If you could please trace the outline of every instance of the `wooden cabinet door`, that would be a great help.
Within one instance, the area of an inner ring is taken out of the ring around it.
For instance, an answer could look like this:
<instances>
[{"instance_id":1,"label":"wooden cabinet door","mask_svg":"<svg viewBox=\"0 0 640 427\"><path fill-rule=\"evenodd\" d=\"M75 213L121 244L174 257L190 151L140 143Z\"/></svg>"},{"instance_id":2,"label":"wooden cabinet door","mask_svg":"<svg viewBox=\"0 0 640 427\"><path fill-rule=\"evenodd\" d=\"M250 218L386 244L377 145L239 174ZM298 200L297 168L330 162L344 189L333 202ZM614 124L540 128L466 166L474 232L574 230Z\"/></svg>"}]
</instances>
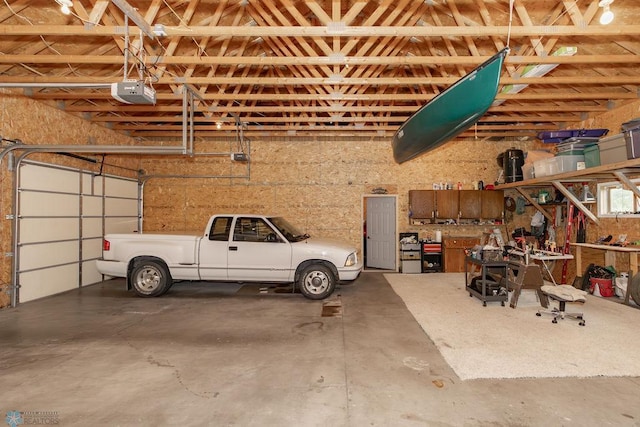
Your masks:
<instances>
[{"instance_id":1,"label":"wooden cabinet door","mask_svg":"<svg viewBox=\"0 0 640 427\"><path fill-rule=\"evenodd\" d=\"M459 214L459 190L438 190L434 192L436 196L436 218L443 219L457 219Z\"/></svg>"},{"instance_id":2,"label":"wooden cabinet door","mask_svg":"<svg viewBox=\"0 0 640 427\"><path fill-rule=\"evenodd\" d=\"M443 247L444 269L445 272L459 272L464 271L464 250L461 246L458 238L445 238L443 241Z\"/></svg>"},{"instance_id":3,"label":"wooden cabinet door","mask_svg":"<svg viewBox=\"0 0 640 427\"><path fill-rule=\"evenodd\" d=\"M409 203L413 219L432 219L435 214L436 207L435 190L409 190Z\"/></svg>"},{"instance_id":4,"label":"wooden cabinet door","mask_svg":"<svg viewBox=\"0 0 640 427\"><path fill-rule=\"evenodd\" d=\"M460 249L454 248L447 248L444 252L444 272L450 273L451 272L464 272L464 251Z\"/></svg>"},{"instance_id":5,"label":"wooden cabinet door","mask_svg":"<svg viewBox=\"0 0 640 427\"><path fill-rule=\"evenodd\" d=\"M484 191L474 190L460 190L459 193L460 214L460 218L469 219L477 219L481 218L482 198Z\"/></svg>"},{"instance_id":6,"label":"wooden cabinet door","mask_svg":"<svg viewBox=\"0 0 640 427\"><path fill-rule=\"evenodd\" d=\"M453 237L449 238L444 238L443 243L444 272L465 272L465 258L466 256L465 249L472 248L480 242L480 238L458 238Z\"/></svg>"},{"instance_id":7,"label":"wooden cabinet door","mask_svg":"<svg viewBox=\"0 0 640 427\"><path fill-rule=\"evenodd\" d=\"M504 192L501 190L489 190L485 191L481 191L482 195L481 212L480 217L484 219L502 219L504 214Z\"/></svg>"}]
</instances>

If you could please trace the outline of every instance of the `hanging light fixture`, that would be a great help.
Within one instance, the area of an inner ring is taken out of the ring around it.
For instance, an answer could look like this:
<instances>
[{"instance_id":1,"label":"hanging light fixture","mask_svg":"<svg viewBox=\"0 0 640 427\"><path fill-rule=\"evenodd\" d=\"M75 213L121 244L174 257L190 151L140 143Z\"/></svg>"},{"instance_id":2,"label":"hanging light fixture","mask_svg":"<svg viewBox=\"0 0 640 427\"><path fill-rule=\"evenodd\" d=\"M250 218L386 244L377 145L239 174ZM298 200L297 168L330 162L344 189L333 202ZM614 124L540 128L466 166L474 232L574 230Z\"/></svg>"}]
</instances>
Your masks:
<instances>
[{"instance_id":1,"label":"hanging light fixture","mask_svg":"<svg viewBox=\"0 0 640 427\"><path fill-rule=\"evenodd\" d=\"M610 10L610 6L613 1L615 0L600 0L599 4L598 5L604 9L599 21L601 25L607 25L609 24L613 21L614 17L614 13Z\"/></svg>"},{"instance_id":2,"label":"hanging light fixture","mask_svg":"<svg viewBox=\"0 0 640 427\"><path fill-rule=\"evenodd\" d=\"M64 15L68 15L71 13L71 9L69 8L73 7L73 3L72 0L56 0L56 2L60 5L61 9L61 11Z\"/></svg>"}]
</instances>

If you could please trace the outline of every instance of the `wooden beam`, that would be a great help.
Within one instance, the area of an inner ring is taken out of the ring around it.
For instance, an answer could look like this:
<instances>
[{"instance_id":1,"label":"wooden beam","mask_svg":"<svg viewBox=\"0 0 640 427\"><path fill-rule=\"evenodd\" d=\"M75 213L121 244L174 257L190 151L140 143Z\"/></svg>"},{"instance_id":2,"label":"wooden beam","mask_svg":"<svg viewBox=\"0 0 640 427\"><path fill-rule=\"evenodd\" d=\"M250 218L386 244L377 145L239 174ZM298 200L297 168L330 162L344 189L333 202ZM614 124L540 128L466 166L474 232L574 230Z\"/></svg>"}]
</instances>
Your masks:
<instances>
[{"instance_id":1,"label":"wooden beam","mask_svg":"<svg viewBox=\"0 0 640 427\"><path fill-rule=\"evenodd\" d=\"M400 102L427 102L436 95L418 93L410 95L402 93L388 94L384 93L368 94L329 94L307 93L303 94L291 93L287 94L277 93L206 93L201 95L205 100L232 101L238 101L242 100L259 102L296 101L322 101L333 102L356 101L381 102L393 101ZM600 100L605 102L609 100L636 100L638 97L636 93L602 92L595 93L547 93L531 94L527 93L511 94L498 94L496 99L519 100L559 101L564 100ZM62 100L69 99L111 99L110 93L100 92L70 92L40 93L35 93L30 96L35 99L58 99ZM182 100L182 95L178 94L157 92L157 101Z\"/></svg>"},{"instance_id":2,"label":"wooden beam","mask_svg":"<svg viewBox=\"0 0 640 427\"><path fill-rule=\"evenodd\" d=\"M278 87L304 85L329 85L335 88L347 86L398 86L431 85L442 87L451 85L457 81L460 77L408 77L394 78L386 77L360 78L306 77L250 77L246 76L224 77L210 76L212 77L163 77L154 82L154 86L181 84L206 85L253 86L274 86ZM500 84L554 85L558 86L565 85L577 86L582 85L640 85L640 75L633 76L563 77L535 77L519 78L505 77L500 80ZM57 77L53 76L7 76L2 78L0 86L17 85L22 84L26 86L40 84L45 85L54 83L59 84L67 83L71 84L92 83L111 83L121 81L121 77L98 77L94 76L90 78L74 76ZM521 94L513 94L519 98ZM510 94L498 94L501 96Z\"/></svg>"},{"instance_id":3,"label":"wooden beam","mask_svg":"<svg viewBox=\"0 0 640 427\"><path fill-rule=\"evenodd\" d=\"M164 26L168 37L180 36L185 37L221 36L228 37L387 37L461 37L465 36L476 37L506 36L511 30L511 37L548 36L579 36L603 38L640 35L640 24L620 26L592 26L578 27L569 25L561 26L517 26L510 28L506 26L467 27L449 26L423 26L413 27L379 26L364 27L360 26L348 26L338 32L329 27L321 26L300 27L296 26L287 27L283 26L270 27L262 26L191 26L187 27L173 26ZM0 25L0 36L29 36L51 35L68 36L102 36L107 37L124 34L124 28L120 26L97 26L90 28L77 25Z\"/></svg>"},{"instance_id":4,"label":"wooden beam","mask_svg":"<svg viewBox=\"0 0 640 427\"><path fill-rule=\"evenodd\" d=\"M146 56L145 61L146 66L175 64L194 65L257 65L261 66L280 65L332 65L336 64L353 66L364 65L431 65L435 64L452 65L478 65L488 60L490 56L413 56L391 57L367 56L347 56L339 58L332 56L288 57L242 56ZM600 55L550 56L545 57L531 56L508 56L505 60L505 64L513 65L560 64L571 64L575 65L592 64L600 65L611 64L640 64L640 55L629 55ZM62 55L44 53L40 54L10 54L0 55L0 64L122 64L124 58L119 55Z\"/></svg>"}]
</instances>

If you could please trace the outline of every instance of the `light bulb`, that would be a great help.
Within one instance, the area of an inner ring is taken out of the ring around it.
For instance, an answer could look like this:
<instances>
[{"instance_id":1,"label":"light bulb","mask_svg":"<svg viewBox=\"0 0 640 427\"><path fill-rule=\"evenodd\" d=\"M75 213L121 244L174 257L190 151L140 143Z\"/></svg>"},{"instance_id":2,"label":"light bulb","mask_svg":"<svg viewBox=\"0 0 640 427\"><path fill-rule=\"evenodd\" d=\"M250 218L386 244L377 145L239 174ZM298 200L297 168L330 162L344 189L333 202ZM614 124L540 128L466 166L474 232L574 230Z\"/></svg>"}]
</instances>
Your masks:
<instances>
[{"instance_id":1,"label":"light bulb","mask_svg":"<svg viewBox=\"0 0 640 427\"><path fill-rule=\"evenodd\" d=\"M604 7L604 11L601 16L599 21L601 25L606 25L610 24L613 20L614 18L614 14L610 9L608 5Z\"/></svg>"},{"instance_id":2,"label":"light bulb","mask_svg":"<svg viewBox=\"0 0 640 427\"><path fill-rule=\"evenodd\" d=\"M71 13L71 9L70 9L73 5L73 4L72 0L56 0L56 1L60 6L61 13L65 15L69 15Z\"/></svg>"}]
</instances>

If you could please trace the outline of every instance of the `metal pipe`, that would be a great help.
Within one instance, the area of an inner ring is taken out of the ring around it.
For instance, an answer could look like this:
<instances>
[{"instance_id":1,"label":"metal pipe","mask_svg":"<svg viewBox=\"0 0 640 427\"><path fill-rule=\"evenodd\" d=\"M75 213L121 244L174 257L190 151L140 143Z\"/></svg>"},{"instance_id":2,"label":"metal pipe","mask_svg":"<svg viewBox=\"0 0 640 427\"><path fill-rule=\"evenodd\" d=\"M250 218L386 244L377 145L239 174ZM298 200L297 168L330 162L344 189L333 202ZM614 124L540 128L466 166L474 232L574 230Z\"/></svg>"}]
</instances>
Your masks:
<instances>
[{"instance_id":1,"label":"metal pipe","mask_svg":"<svg viewBox=\"0 0 640 427\"><path fill-rule=\"evenodd\" d=\"M0 88L67 88L110 88L112 83L18 83L0 82Z\"/></svg>"},{"instance_id":2,"label":"metal pipe","mask_svg":"<svg viewBox=\"0 0 640 427\"><path fill-rule=\"evenodd\" d=\"M129 36L128 19L128 15L125 14L125 20L124 25L125 23L124 48L124 79L126 80L128 75L129 45Z\"/></svg>"},{"instance_id":3,"label":"metal pipe","mask_svg":"<svg viewBox=\"0 0 640 427\"><path fill-rule=\"evenodd\" d=\"M187 154L186 147L182 147L174 146L170 147L154 146L143 147L131 146L110 146L106 145L100 146L78 145L26 145L22 144L5 147L0 153L0 165L6 154L15 150L23 150L29 153L36 152L53 153L64 152L81 153L134 154Z\"/></svg>"},{"instance_id":4,"label":"metal pipe","mask_svg":"<svg viewBox=\"0 0 640 427\"><path fill-rule=\"evenodd\" d=\"M138 205L138 233L143 233L143 210L144 206L143 195L143 181L142 183L139 176L138 180L137 193L138 201L137 199ZM105 234L103 231L103 235Z\"/></svg>"},{"instance_id":5,"label":"metal pipe","mask_svg":"<svg viewBox=\"0 0 640 427\"><path fill-rule=\"evenodd\" d=\"M62 263L49 265L41 267L37 267L23 270L20 271L20 273L25 273L44 270L51 268L59 267L63 266L79 264L83 264L82 263L81 259L77 261L73 261Z\"/></svg>"},{"instance_id":6,"label":"metal pipe","mask_svg":"<svg viewBox=\"0 0 640 427\"><path fill-rule=\"evenodd\" d=\"M18 195L18 185L19 167L25 153L15 160L14 167L12 174L12 222L12 248L13 254L12 261L11 284L11 307L14 308L17 306L19 297L18 269L18 258L17 254L18 246L18 240L19 230L17 218L19 198ZM0 165L5 151L4 149L0 155Z\"/></svg>"},{"instance_id":7,"label":"metal pipe","mask_svg":"<svg viewBox=\"0 0 640 427\"><path fill-rule=\"evenodd\" d=\"M186 144L187 138L187 113L186 115L187 109L188 100L187 95L187 90L186 86L183 85L182 92L183 97L182 102L182 133L183 145Z\"/></svg>"},{"instance_id":8,"label":"metal pipe","mask_svg":"<svg viewBox=\"0 0 640 427\"><path fill-rule=\"evenodd\" d=\"M190 91L190 98L189 102L190 106L189 113L189 148L193 156L194 138L194 114L195 110L194 99L194 95L193 91Z\"/></svg>"},{"instance_id":9,"label":"metal pipe","mask_svg":"<svg viewBox=\"0 0 640 427\"><path fill-rule=\"evenodd\" d=\"M189 153L194 156L193 150L194 144L194 115L196 108L194 104L194 96L204 102L204 99L189 85L183 83L182 92L183 96L182 109L182 129L183 145L189 147ZM186 144L188 139L188 145Z\"/></svg>"}]
</instances>

